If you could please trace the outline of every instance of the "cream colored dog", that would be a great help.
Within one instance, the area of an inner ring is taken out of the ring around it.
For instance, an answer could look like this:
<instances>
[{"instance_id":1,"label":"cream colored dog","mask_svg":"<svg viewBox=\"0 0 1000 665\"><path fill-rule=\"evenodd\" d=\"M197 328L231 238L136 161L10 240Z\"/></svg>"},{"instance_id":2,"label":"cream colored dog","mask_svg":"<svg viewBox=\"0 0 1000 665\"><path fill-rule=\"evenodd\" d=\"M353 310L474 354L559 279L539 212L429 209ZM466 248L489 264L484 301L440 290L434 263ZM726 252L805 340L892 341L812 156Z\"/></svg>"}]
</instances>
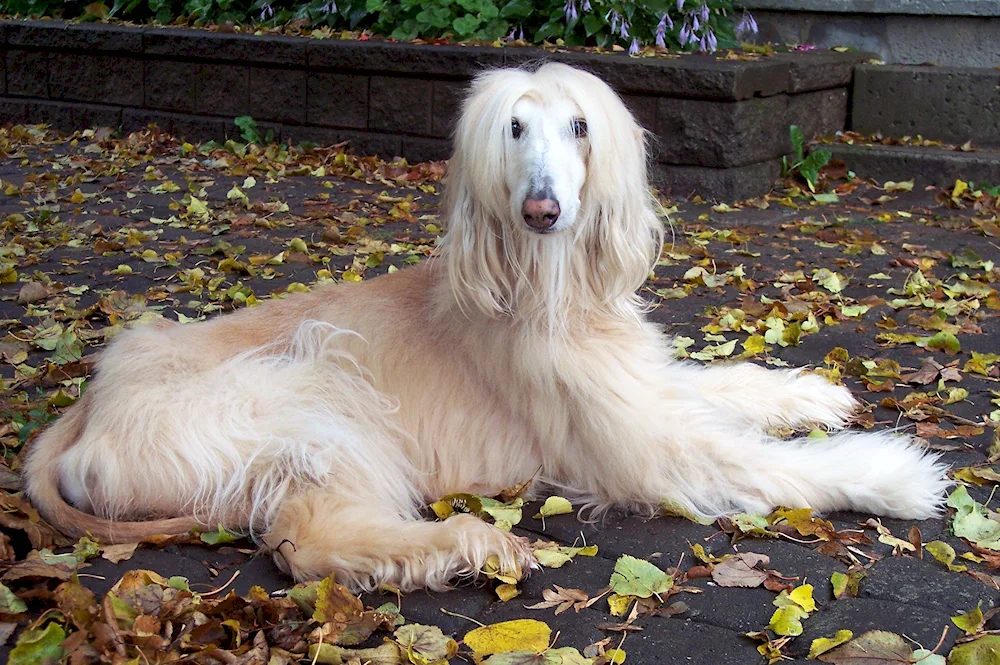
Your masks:
<instances>
[{"instance_id":1,"label":"cream colored dog","mask_svg":"<svg viewBox=\"0 0 1000 665\"><path fill-rule=\"evenodd\" d=\"M443 217L447 230L438 259L363 283L323 287L202 323L148 325L130 330L109 346L84 397L35 443L26 464L29 493L42 514L71 535L89 532L103 540L134 541L149 534L185 532L197 524L251 528L297 580L336 573L339 581L363 590L386 582L405 589L442 588L457 577L475 574L492 553L509 569L534 563L525 541L467 514L432 523L417 513L427 501L454 491L493 493L537 475L541 483L596 509L614 506L651 513L666 503L702 516L807 505L819 511L854 509L907 518L926 518L939 511L945 468L902 436L886 433L837 434L825 439L781 441L764 434L766 425L842 427L856 405L849 392L816 375L768 370L750 364L704 367L673 361L667 339L645 317L637 294L660 250L662 230L647 183L643 132L615 93L592 74L550 63L536 70L493 70L475 79L458 125Z\"/></svg>"}]
</instances>

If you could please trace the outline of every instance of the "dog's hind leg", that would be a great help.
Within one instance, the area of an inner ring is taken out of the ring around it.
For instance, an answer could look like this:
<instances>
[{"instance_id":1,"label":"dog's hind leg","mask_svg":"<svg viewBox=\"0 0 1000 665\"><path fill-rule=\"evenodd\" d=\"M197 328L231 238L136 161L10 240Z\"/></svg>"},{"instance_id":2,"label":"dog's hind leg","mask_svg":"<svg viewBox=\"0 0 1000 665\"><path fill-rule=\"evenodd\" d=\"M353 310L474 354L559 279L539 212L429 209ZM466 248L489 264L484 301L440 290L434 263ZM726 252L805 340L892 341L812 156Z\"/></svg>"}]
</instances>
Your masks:
<instances>
[{"instance_id":1,"label":"dog's hind leg","mask_svg":"<svg viewBox=\"0 0 1000 665\"><path fill-rule=\"evenodd\" d=\"M669 365L670 379L689 385L705 400L748 423L759 426L789 426L795 428L817 425L835 429L846 426L858 404L848 389L831 383L820 375L803 373L799 370L767 369L750 363L701 366L686 364Z\"/></svg>"},{"instance_id":2,"label":"dog's hind leg","mask_svg":"<svg viewBox=\"0 0 1000 665\"><path fill-rule=\"evenodd\" d=\"M527 541L468 514L457 514L442 522L421 521L380 506L380 497L359 497L353 489L313 489L286 501L263 541L273 552L277 565L298 580L316 579L334 573L337 581L357 591L374 589L386 583L405 591L421 588L443 590L459 578L476 576L491 555L497 555L502 570L527 572L536 565Z\"/></svg>"}]
</instances>

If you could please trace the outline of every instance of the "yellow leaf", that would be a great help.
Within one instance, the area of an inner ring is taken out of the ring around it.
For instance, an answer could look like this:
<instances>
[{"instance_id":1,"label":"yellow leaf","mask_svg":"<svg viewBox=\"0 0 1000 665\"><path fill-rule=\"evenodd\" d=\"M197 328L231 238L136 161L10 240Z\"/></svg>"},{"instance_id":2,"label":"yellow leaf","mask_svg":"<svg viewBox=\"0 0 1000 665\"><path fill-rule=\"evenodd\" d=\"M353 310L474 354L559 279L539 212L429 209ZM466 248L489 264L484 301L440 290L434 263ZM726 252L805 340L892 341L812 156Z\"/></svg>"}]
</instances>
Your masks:
<instances>
[{"instance_id":1,"label":"yellow leaf","mask_svg":"<svg viewBox=\"0 0 1000 665\"><path fill-rule=\"evenodd\" d=\"M474 653L475 657L480 658L498 653L522 650L540 652L545 650L549 645L551 630L544 622L532 619L518 619L476 628L466 634L463 641Z\"/></svg>"},{"instance_id":2,"label":"yellow leaf","mask_svg":"<svg viewBox=\"0 0 1000 665\"><path fill-rule=\"evenodd\" d=\"M967 635L973 635L981 631L983 627L985 619L981 607L981 602L976 608L966 613L951 618L952 622Z\"/></svg>"},{"instance_id":3,"label":"yellow leaf","mask_svg":"<svg viewBox=\"0 0 1000 665\"><path fill-rule=\"evenodd\" d=\"M624 595L620 595L612 592L608 597L609 610L612 615L620 617L626 614L630 605L635 598L634 596Z\"/></svg>"},{"instance_id":4,"label":"yellow leaf","mask_svg":"<svg viewBox=\"0 0 1000 665\"><path fill-rule=\"evenodd\" d=\"M80 189L78 189L70 196L70 201L75 204L82 204L86 199L86 198Z\"/></svg>"},{"instance_id":5,"label":"yellow leaf","mask_svg":"<svg viewBox=\"0 0 1000 665\"><path fill-rule=\"evenodd\" d=\"M803 609L810 613L816 610L816 605L812 595L814 587L810 584L805 584L797 587L790 592L788 597Z\"/></svg>"},{"instance_id":6,"label":"yellow leaf","mask_svg":"<svg viewBox=\"0 0 1000 665\"><path fill-rule=\"evenodd\" d=\"M780 636L799 636L803 631L801 620L809 615L797 605L791 604L784 607L779 607L774 613L767 627Z\"/></svg>"},{"instance_id":7,"label":"yellow leaf","mask_svg":"<svg viewBox=\"0 0 1000 665\"><path fill-rule=\"evenodd\" d=\"M573 509L571 503L565 498L557 496L549 496L546 500L538 513L534 515L534 518L539 518L572 513Z\"/></svg>"},{"instance_id":8,"label":"yellow leaf","mask_svg":"<svg viewBox=\"0 0 1000 665\"><path fill-rule=\"evenodd\" d=\"M853 635L852 630L838 630L836 634L833 638L816 638L811 644L807 658L814 659L818 656L852 639Z\"/></svg>"},{"instance_id":9,"label":"yellow leaf","mask_svg":"<svg viewBox=\"0 0 1000 665\"><path fill-rule=\"evenodd\" d=\"M502 602L506 602L519 595L520 592L515 585L506 583L498 586L495 591Z\"/></svg>"}]
</instances>

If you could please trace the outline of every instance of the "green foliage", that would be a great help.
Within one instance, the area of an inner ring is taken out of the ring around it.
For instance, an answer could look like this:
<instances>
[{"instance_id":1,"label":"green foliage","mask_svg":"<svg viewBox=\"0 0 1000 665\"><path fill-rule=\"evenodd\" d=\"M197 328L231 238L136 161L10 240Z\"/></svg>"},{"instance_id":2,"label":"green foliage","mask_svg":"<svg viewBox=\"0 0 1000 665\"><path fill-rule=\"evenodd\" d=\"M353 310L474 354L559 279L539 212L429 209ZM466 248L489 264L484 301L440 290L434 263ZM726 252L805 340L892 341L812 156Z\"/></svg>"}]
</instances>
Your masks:
<instances>
[{"instance_id":1,"label":"green foliage","mask_svg":"<svg viewBox=\"0 0 1000 665\"><path fill-rule=\"evenodd\" d=\"M260 145L265 145L271 143L274 137L273 130L268 129L266 134L260 134L256 121L250 116L239 116L234 119L234 124L240 131L241 137L244 142Z\"/></svg>"},{"instance_id":2,"label":"green foliage","mask_svg":"<svg viewBox=\"0 0 1000 665\"><path fill-rule=\"evenodd\" d=\"M800 128L794 124L790 128L790 137L794 154L794 160L790 165L786 157L782 157L783 176L798 175L806 181L810 191L815 192L820 170L829 162L832 156L830 151L821 149L812 151L806 156L805 151L805 138Z\"/></svg>"},{"instance_id":3,"label":"green foliage","mask_svg":"<svg viewBox=\"0 0 1000 665\"><path fill-rule=\"evenodd\" d=\"M635 51L641 46L655 44L675 49L712 50L739 46L732 17L735 10L733 0L687 0L679 10L676 0L493 0L245 0L43 0L0 0L0 13L31 17L43 16L90 21L110 19L201 26L226 22L258 26L275 26L295 23L301 27L367 31L397 40L436 39L496 41L506 37L537 43L545 41L604 47L620 46Z\"/></svg>"}]
</instances>

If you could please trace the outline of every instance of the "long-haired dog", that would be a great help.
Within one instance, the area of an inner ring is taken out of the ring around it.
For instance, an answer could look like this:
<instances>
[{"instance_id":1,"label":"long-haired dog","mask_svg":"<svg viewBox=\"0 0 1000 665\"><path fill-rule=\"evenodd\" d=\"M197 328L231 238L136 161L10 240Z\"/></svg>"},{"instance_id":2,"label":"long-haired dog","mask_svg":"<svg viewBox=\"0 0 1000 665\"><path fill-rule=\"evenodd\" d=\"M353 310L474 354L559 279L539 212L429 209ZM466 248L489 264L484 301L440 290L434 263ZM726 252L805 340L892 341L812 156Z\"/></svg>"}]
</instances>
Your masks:
<instances>
[{"instance_id":1,"label":"long-haired dog","mask_svg":"<svg viewBox=\"0 0 1000 665\"><path fill-rule=\"evenodd\" d=\"M945 467L903 436L886 433L842 433L819 439L779 440L765 433L767 426L845 426L856 404L849 391L815 375L743 364L703 367L674 361L663 333L646 320L638 292L661 249L662 230L648 186L643 132L615 92L594 76L557 63L533 70L495 70L476 78L458 123L443 215L447 230L438 258L358 285L332 285L193 325L154 324L129 330L109 345L84 396L35 443L26 463L28 492L41 513L62 531L132 542L153 533L184 533L197 524L249 527L297 580L334 573L352 587L443 588L456 577L475 574L494 553L506 569L534 563L525 541L467 514L436 522L422 520L418 510L430 500L451 492L495 493L532 477L594 509L617 507L651 514L666 504L702 517L807 505L819 511L853 509L906 518L927 518L939 511Z\"/></svg>"}]
</instances>

